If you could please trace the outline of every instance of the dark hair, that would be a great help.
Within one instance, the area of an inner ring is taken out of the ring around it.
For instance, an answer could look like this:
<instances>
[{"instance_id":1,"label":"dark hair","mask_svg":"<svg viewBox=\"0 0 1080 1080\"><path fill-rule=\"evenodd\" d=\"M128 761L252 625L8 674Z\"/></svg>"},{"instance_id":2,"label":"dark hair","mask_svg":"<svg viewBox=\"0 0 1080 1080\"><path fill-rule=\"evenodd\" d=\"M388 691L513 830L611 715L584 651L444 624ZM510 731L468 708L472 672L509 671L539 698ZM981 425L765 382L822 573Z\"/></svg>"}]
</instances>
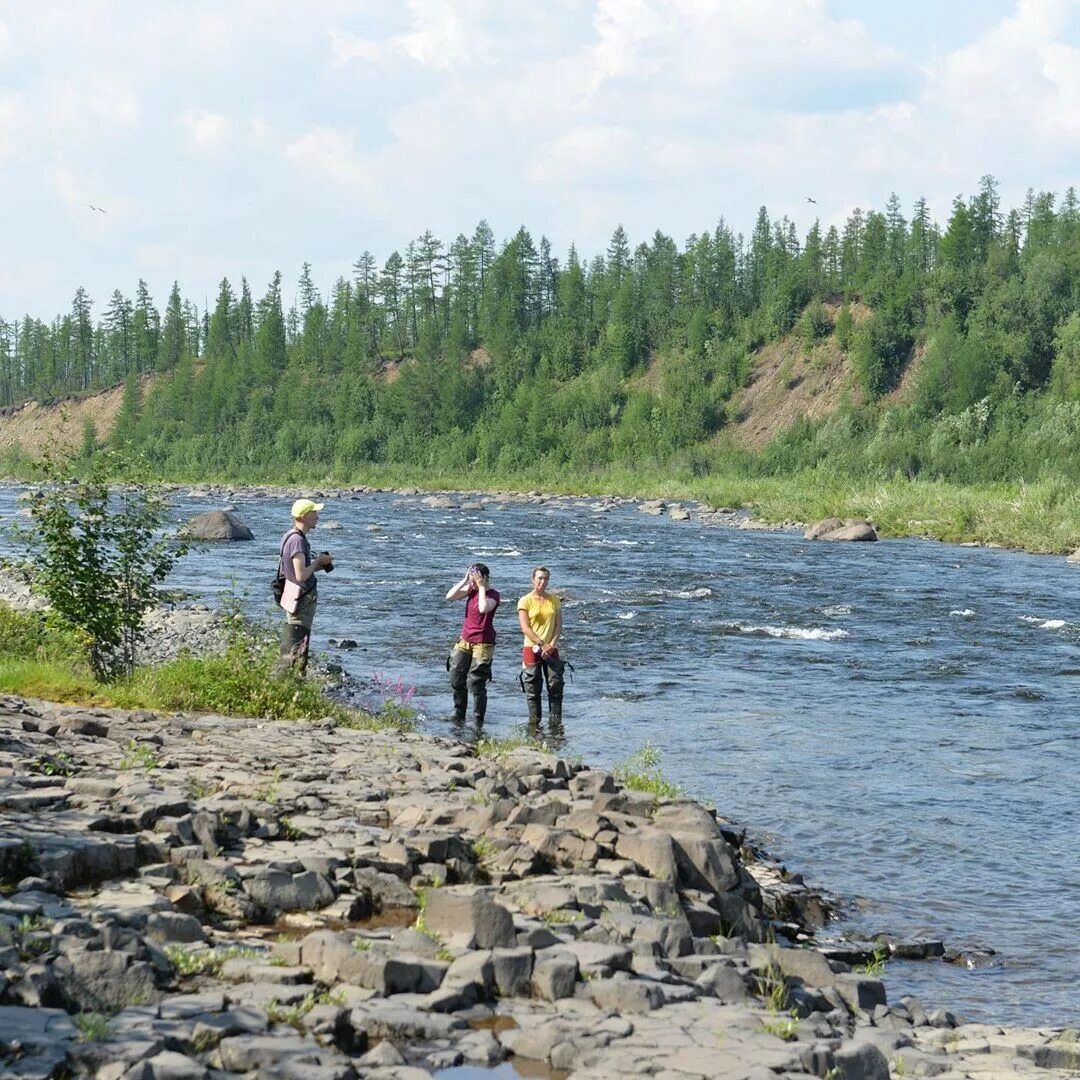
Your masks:
<instances>
[{"instance_id":1,"label":"dark hair","mask_svg":"<svg viewBox=\"0 0 1080 1080\"><path fill-rule=\"evenodd\" d=\"M542 572L548 575L550 579L550 571L547 566L539 565L534 568L531 575L534 578L538 572Z\"/></svg>"},{"instance_id":2,"label":"dark hair","mask_svg":"<svg viewBox=\"0 0 1080 1080\"><path fill-rule=\"evenodd\" d=\"M474 564L474 568L481 576L486 578L490 576L490 570L485 564L481 563Z\"/></svg>"}]
</instances>

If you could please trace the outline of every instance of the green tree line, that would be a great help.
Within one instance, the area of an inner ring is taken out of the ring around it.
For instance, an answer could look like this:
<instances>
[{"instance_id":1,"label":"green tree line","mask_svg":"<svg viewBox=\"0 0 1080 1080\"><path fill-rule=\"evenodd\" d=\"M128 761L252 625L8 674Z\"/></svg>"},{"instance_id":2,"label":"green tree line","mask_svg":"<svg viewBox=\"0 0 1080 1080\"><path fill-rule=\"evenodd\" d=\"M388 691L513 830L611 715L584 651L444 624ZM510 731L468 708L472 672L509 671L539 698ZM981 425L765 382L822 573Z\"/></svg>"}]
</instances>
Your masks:
<instances>
[{"instance_id":1,"label":"green tree line","mask_svg":"<svg viewBox=\"0 0 1080 1080\"><path fill-rule=\"evenodd\" d=\"M619 226L604 253L584 260L573 247L561 258L523 227L500 244L486 223L448 243L427 231L381 265L366 251L325 296L305 263L289 305L278 272L259 296L224 279L212 309L200 312L174 285L162 313L140 281L133 302L117 290L96 322L90 297L79 288L70 312L51 320L0 320L0 405L48 399L126 382L124 404L113 439L145 451L166 474L271 478L310 468L344 477L375 464L520 474L537 464L580 471L676 462L696 472L727 468L763 473L819 468L862 475L930 475L965 480L1080 472L1080 201L1075 193L1029 192L1022 206L1005 211L994 177L985 176L973 197L957 196L944 227L934 221L923 198L906 213L894 194L882 210L853 210L842 228L814 223L802 238L791 220L760 210L749 236L734 232L724 220L680 244L659 232L635 247ZM724 437L731 397L748 379L757 349L794 331L808 346L830 337L849 355L856 384L847 404L824 422L799 422L758 455L740 451ZM887 399L915 355L919 357L915 390L899 407ZM138 389L141 374L160 373L144 401Z\"/></svg>"}]
</instances>

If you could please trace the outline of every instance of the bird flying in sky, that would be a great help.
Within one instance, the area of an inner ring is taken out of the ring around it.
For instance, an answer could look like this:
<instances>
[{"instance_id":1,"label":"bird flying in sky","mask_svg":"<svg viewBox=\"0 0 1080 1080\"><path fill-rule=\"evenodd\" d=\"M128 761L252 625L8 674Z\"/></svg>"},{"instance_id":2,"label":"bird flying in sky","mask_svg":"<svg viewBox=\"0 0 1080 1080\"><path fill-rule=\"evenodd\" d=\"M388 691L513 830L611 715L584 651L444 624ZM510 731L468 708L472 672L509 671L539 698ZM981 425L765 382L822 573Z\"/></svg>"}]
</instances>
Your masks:
<instances>
[{"instance_id":1,"label":"bird flying in sky","mask_svg":"<svg viewBox=\"0 0 1080 1080\"><path fill-rule=\"evenodd\" d=\"M804 200L808 203L816 205L817 200L807 195Z\"/></svg>"},{"instance_id":2,"label":"bird flying in sky","mask_svg":"<svg viewBox=\"0 0 1080 1080\"><path fill-rule=\"evenodd\" d=\"M88 205L91 210L99 212L104 214L108 212L102 208L89 203Z\"/></svg>"}]
</instances>

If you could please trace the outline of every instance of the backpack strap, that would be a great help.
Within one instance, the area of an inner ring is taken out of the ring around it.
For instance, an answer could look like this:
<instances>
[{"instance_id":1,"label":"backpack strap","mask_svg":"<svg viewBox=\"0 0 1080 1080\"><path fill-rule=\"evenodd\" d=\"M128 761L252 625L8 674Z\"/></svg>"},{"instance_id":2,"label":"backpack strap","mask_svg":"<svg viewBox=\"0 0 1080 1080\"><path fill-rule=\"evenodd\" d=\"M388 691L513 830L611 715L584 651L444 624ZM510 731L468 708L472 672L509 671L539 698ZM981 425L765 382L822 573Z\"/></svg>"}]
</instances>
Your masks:
<instances>
[{"instance_id":1,"label":"backpack strap","mask_svg":"<svg viewBox=\"0 0 1080 1080\"><path fill-rule=\"evenodd\" d=\"M279 551L279 561L277 577L285 577L283 556L285 543L292 534L296 533L301 535L297 529L293 528L286 533L282 539Z\"/></svg>"}]
</instances>

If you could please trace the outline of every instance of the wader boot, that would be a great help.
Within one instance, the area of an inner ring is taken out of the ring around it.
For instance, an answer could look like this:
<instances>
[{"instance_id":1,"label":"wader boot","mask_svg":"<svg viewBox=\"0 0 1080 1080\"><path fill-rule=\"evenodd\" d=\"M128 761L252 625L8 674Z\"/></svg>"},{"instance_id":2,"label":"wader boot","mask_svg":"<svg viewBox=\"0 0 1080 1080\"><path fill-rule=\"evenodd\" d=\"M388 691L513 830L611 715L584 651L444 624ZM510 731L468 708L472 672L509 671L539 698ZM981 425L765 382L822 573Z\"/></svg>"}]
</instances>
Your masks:
<instances>
[{"instance_id":1,"label":"wader boot","mask_svg":"<svg viewBox=\"0 0 1080 1080\"><path fill-rule=\"evenodd\" d=\"M280 655L277 668L282 671L293 667L303 676L306 672L310 641L310 628L293 622L287 622L283 627L281 636Z\"/></svg>"},{"instance_id":2,"label":"wader boot","mask_svg":"<svg viewBox=\"0 0 1080 1080\"><path fill-rule=\"evenodd\" d=\"M547 686L549 713L549 725L552 736L561 735L563 731L562 724L562 712L565 664L562 659L546 661L544 667Z\"/></svg>"},{"instance_id":3,"label":"wader boot","mask_svg":"<svg viewBox=\"0 0 1080 1080\"><path fill-rule=\"evenodd\" d=\"M463 722L466 718L468 691L468 678L472 657L470 653L455 647L451 650L447 663L447 668L454 701L454 721Z\"/></svg>"},{"instance_id":4,"label":"wader boot","mask_svg":"<svg viewBox=\"0 0 1080 1080\"><path fill-rule=\"evenodd\" d=\"M548 665L548 715L548 719L552 727L563 727L563 661L556 660L553 664Z\"/></svg>"},{"instance_id":5,"label":"wader boot","mask_svg":"<svg viewBox=\"0 0 1080 1080\"><path fill-rule=\"evenodd\" d=\"M485 719L487 704L487 684L492 677L492 668L491 661L477 663L468 673L468 688L472 695L473 701L474 719L477 725L481 725Z\"/></svg>"},{"instance_id":6,"label":"wader boot","mask_svg":"<svg viewBox=\"0 0 1080 1080\"><path fill-rule=\"evenodd\" d=\"M523 668L520 678L520 682L527 699L528 711L528 729L531 734L538 731L542 718L541 693L541 664L533 664Z\"/></svg>"}]
</instances>

